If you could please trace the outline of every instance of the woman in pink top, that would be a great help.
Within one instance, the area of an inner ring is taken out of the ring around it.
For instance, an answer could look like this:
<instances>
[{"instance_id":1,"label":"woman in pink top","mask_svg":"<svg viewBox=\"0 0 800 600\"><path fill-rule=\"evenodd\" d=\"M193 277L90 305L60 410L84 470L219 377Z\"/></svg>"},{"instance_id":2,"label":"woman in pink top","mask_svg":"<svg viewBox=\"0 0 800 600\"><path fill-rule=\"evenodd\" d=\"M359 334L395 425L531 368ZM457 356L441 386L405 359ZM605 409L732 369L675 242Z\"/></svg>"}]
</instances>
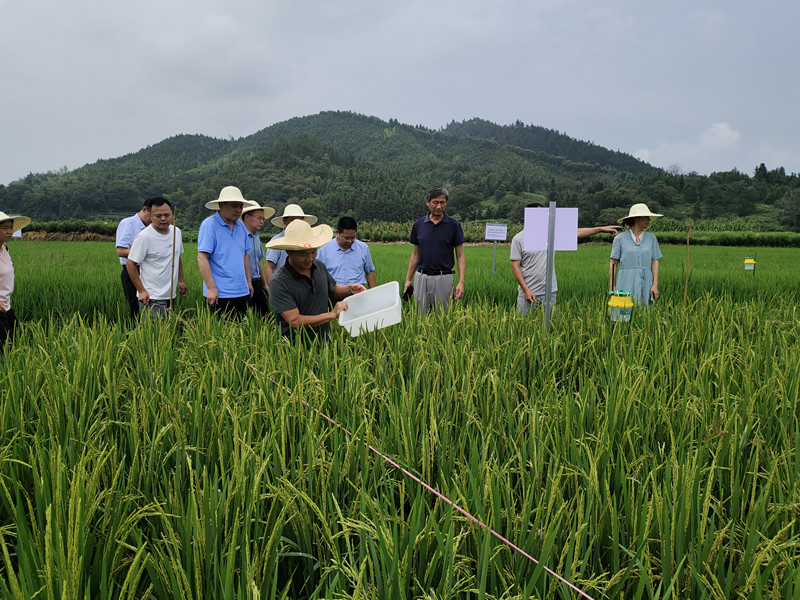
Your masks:
<instances>
[{"instance_id":1,"label":"woman in pink top","mask_svg":"<svg viewBox=\"0 0 800 600\"><path fill-rule=\"evenodd\" d=\"M7 338L12 336L16 319L11 304L11 297L14 287L14 268L6 245L12 238L13 234L30 223L30 218L20 216L12 217L0 211L0 354L2 353Z\"/></svg>"}]
</instances>

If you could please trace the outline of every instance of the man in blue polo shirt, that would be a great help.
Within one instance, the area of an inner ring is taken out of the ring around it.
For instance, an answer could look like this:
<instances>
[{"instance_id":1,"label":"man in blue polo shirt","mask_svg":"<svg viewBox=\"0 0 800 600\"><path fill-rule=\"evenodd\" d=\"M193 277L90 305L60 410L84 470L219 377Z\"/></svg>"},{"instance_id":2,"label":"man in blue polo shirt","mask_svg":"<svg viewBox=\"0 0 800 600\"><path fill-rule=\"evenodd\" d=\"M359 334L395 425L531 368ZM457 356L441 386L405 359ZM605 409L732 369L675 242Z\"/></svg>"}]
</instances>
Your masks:
<instances>
[{"instance_id":1,"label":"man in blue polo shirt","mask_svg":"<svg viewBox=\"0 0 800 600\"><path fill-rule=\"evenodd\" d=\"M357 239L357 223L354 218L346 216L340 218L337 224L337 234L335 238L320 248L318 252L317 259L323 262L337 284L346 285L353 283L359 283L373 289L376 285L375 270L368 245Z\"/></svg>"},{"instance_id":2,"label":"man in blue polo shirt","mask_svg":"<svg viewBox=\"0 0 800 600\"><path fill-rule=\"evenodd\" d=\"M414 245L404 287L404 293L412 285L420 316L432 310L438 311L447 307L451 296L460 299L464 295L466 262L463 248L464 238L461 224L445 213L449 193L445 187L435 186L427 191L425 201L429 211L428 215L420 218L413 224L409 240ZM457 261L458 283L454 286L453 267Z\"/></svg>"},{"instance_id":3,"label":"man in blue polo shirt","mask_svg":"<svg viewBox=\"0 0 800 600\"><path fill-rule=\"evenodd\" d=\"M250 267L247 253L250 249L247 232L243 223L239 220L244 206L255 204L244 199L239 189L229 185L221 190L219 198L206 204L206 208L219 211L206 219L201 223L198 235L198 264L203 283L203 293L208 303L214 311L228 313L235 317L242 316L246 311L248 300L254 294L250 276Z\"/></svg>"}]
</instances>

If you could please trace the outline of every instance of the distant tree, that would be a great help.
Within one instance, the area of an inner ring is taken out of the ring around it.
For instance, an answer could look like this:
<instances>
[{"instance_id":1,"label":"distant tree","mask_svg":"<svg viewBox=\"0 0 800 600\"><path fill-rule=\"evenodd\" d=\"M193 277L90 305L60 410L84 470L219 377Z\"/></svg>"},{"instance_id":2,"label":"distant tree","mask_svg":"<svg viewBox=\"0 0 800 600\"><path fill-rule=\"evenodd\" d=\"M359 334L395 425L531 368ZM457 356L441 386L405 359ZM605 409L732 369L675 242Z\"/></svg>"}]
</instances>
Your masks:
<instances>
[{"instance_id":1,"label":"distant tree","mask_svg":"<svg viewBox=\"0 0 800 600\"><path fill-rule=\"evenodd\" d=\"M461 184L453 186L450 190L450 199L448 203L448 212L459 215L464 220L479 220L482 216L481 204L484 199L483 195L479 191L477 186L473 184Z\"/></svg>"},{"instance_id":2,"label":"distant tree","mask_svg":"<svg viewBox=\"0 0 800 600\"><path fill-rule=\"evenodd\" d=\"M776 207L781 210L780 222L795 231L800 231L800 189L793 189L784 195L780 200L776 202Z\"/></svg>"}]
</instances>

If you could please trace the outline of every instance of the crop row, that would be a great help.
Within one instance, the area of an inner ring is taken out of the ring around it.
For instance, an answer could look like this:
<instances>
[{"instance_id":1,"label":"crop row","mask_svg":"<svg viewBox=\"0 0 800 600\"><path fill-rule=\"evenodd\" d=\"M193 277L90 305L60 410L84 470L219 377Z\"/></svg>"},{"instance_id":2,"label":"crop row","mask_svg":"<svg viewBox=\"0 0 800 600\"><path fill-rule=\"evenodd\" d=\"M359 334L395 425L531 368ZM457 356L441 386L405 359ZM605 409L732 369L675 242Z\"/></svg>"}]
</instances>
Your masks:
<instances>
[{"instance_id":1,"label":"crop row","mask_svg":"<svg viewBox=\"0 0 800 600\"><path fill-rule=\"evenodd\" d=\"M270 322L251 315L236 324L212 318L195 295L179 306L180 318L128 328L116 318L121 294L112 244L84 244L92 254L72 270L74 242L14 245L20 311L29 315L0 369L0 594L10 597L117 598L412 598L574 598L574 592L367 448L366 442L594 598L670 598L796 597L800 592L800 332L796 278L785 266L797 251L768 248L759 254L756 274L743 272L739 250L704 248L692 255L691 289L684 307L682 251L669 247L663 260L662 300L626 324L611 325L605 309L608 246L588 246L558 256L559 298L548 333L538 312L527 318L516 316L506 254L491 276L492 248L467 248L469 296L441 316L419 317L405 305L401 324L356 339L335 328L329 344L308 349L282 340ZM403 276L408 247L375 246L373 251L380 282ZM186 270L193 291L199 285L192 266ZM82 303L84 295L99 306L92 312Z\"/></svg>"}]
</instances>

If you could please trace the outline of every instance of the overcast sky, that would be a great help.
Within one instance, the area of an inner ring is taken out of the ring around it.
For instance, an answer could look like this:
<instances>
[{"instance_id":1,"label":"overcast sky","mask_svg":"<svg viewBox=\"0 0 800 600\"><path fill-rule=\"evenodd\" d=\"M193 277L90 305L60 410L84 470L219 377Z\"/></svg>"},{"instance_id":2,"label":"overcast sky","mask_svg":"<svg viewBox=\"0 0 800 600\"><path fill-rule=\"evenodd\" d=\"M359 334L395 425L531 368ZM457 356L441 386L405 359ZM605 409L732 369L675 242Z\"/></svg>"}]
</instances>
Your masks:
<instances>
[{"instance_id":1,"label":"overcast sky","mask_svg":"<svg viewBox=\"0 0 800 600\"><path fill-rule=\"evenodd\" d=\"M143 0L121 3L105 0L0 0L0 183L7 183L31 172L45 172L127 154L180 133L239 138L275 123L326 110L344 110L438 129L451 121L479 117L502 125L522 120L639 157L657 166L707 174L736 168L751 175L760 162L800 174L800 80L798 76L800 1L726 1L440 0Z\"/></svg>"}]
</instances>

